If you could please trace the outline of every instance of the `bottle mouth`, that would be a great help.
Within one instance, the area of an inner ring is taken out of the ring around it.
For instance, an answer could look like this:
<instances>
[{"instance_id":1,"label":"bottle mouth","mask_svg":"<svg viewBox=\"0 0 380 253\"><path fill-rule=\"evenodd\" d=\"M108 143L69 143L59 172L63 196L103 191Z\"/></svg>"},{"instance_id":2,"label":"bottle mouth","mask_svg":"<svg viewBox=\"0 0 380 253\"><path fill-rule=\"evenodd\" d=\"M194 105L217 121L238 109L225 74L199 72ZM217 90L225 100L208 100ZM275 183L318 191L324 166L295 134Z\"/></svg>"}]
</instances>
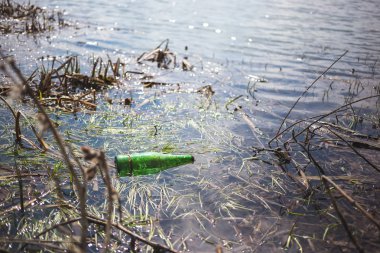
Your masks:
<instances>
[{"instance_id":1,"label":"bottle mouth","mask_svg":"<svg viewBox=\"0 0 380 253\"><path fill-rule=\"evenodd\" d=\"M124 174L125 169L127 169L126 175L129 176L131 176L133 172L133 165L132 160L130 155L118 155L114 157L114 161L116 169L119 175L122 174ZM126 162L125 158L129 160Z\"/></svg>"},{"instance_id":2,"label":"bottle mouth","mask_svg":"<svg viewBox=\"0 0 380 253\"><path fill-rule=\"evenodd\" d=\"M116 155L114 158L114 163L118 173L119 171L120 173L120 169L118 165L118 159Z\"/></svg>"}]
</instances>

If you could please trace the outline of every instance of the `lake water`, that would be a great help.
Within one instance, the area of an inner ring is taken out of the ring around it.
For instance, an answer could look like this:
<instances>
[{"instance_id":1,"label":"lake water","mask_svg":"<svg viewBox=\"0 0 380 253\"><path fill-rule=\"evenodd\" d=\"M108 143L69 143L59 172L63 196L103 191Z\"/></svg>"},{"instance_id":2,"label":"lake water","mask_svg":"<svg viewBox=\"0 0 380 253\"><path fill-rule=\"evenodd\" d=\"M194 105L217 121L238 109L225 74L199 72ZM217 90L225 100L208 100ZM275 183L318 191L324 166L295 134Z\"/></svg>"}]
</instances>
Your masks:
<instances>
[{"instance_id":1,"label":"lake water","mask_svg":"<svg viewBox=\"0 0 380 253\"><path fill-rule=\"evenodd\" d=\"M140 117L130 116L130 112L123 105L102 103L97 114L76 116L64 115L54 116L68 140L79 145L88 145L104 149L110 158L119 153L168 150L195 154L196 163L166 171L155 177L115 179L125 204L125 211L133 216L149 213L152 222L164 231L177 249L198 252L213 252L217 243L225 246L225 252L276 251L282 249L292 226L297 223L301 232L311 238L315 234L319 239L312 244L306 237L300 242L306 251L336 250L336 246L321 239L327 225L324 220L321 226L315 207L300 207L293 212L305 212L301 217L282 214L283 207L296 203L297 190L290 182L286 191L275 186L278 179L287 185L278 168L246 160L252 156L252 146L260 147L266 144L276 132L283 118L296 100L319 75L347 50L347 54L302 98L289 118L298 119L320 114L336 108L349 97L376 94L375 86L379 84L380 30L380 1L302 1L298 0L186 1L107 1L103 0L81 1L36 1L37 5L65 10L65 18L72 26L33 37L21 36L20 44L14 45L15 36L11 35L2 38L2 48L10 50L26 71L31 71L38 63L35 58L50 55L79 55L84 63L92 55L125 59L130 70L138 69L134 59L144 52L154 48L165 39L170 39L169 48L177 54L179 61L186 55L195 67L193 73L179 70L160 70L149 64L141 68L146 72L154 74L157 80L178 83L182 92L177 93L173 87L161 87L143 90L136 79L123 81L124 86L108 90L106 94L116 101L132 96L137 105L148 99L149 103L136 109ZM256 138L239 114L232 112L239 104L256 126ZM205 85L211 85L215 93L211 101L194 91ZM134 191L140 191L137 207L129 206L127 198ZM351 92L349 87L354 80L360 80L366 88L362 91ZM102 193L94 193L93 205L104 200ZM362 106L363 111L376 111L374 102ZM154 238L161 243L166 242L159 233L154 231ZM85 133L69 133L68 129L84 129ZM248 89L254 82L256 87L249 95ZM149 235L149 229L142 226L141 231ZM294 244L290 249L295 252L298 246ZM380 134L376 128L370 134ZM236 103L226 106L237 97ZM329 97L326 95L333 82Z\"/></svg>"},{"instance_id":2,"label":"lake water","mask_svg":"<svg viewBox=\"0 0 380 253\"><path fill-rule=\"evenodd\" d=\"M209 61L223 65L231 72L230 76L237 95L241 94L240 88L246 88L249 75L262 77L271 81L259 87L261 93L258 98L265 103L271 100L271 105L276 104L280 105L275 112L281 115L313 80L347 49L348 53L331 72L331 77L341 79L374 79L374 74L378 75L376 68L380 50L378 45L380 34L379 24L380 16L377 11L380 3L376 1L368 1L364 4L353 1L315 1L311 4L300 1L241 1L237 3L229 1L122 1L112 4L106 1L96 1L40 1L41 5L51 8L55 7L66 10L66 18L71 22L76 21L78 30L69 33L65 30L49 37L48 44L42 40L36 49L31 46L31 63L35 55L64 55L68 54L88 56L94 54L100 55L111 54L121 56L137 56L144 52L153 48L166 38L170 39L170 49L182 56L190 55L190 62L200 67L200 63ZM323 82L310 93L318 100L325 89ZM308 105L304 105L300 107L308 110ZM188 51L183 50L188 46Z\"/></svg>"}]
</instances>

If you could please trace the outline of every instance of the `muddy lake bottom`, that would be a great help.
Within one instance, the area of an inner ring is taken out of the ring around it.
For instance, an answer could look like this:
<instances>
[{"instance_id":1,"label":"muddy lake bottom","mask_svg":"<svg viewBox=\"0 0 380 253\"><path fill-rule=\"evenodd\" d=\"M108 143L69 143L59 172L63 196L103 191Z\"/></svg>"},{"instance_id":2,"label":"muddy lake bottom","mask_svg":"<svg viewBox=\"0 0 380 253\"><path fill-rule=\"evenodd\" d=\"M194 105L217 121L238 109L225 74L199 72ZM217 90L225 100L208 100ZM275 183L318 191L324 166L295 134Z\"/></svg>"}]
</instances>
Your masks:
<instances>
[{"instance_id":1,"label":"muddy lake bottom","mask_svg":"<svg viewBox=\"0 0 380 253\"><path fill-rule=\"evenodd\" d=\"M287 27L286 16L264 17L271 22L284 21L278 28L252 27L272 32L262 33L255 44L247 37L242 45L239 38L225 34L235 29L217 19L182 28L180 18L170 19L158 15L157 19L144 19L132 29L115 23L120 14L118 10L108 7L113 16L103 20L90 19L75 13L75 9L88 7L84 4L63 5L66 25L47 31L2 34L0 42L5 68L1 77L0 126L0 247L8 251L57 251L72 250L80 235L80 221L65 222L84 216L80 209L80 195L52 133L46 129L39 110L30 95L13 95L11 87L17 86L7 59L13 58L64 141L73 151L67 152L71 161L77 156L85 168L91 168L91 159L87 159L80 147L88 146L96 150L103 150L110 177L108 182L99 169L87 183L86 208L88 215L87 245L90 252L103 250L107 235L105 229L108 218L147 240L180 252L355 252L359 250L374 252L379 248L379 200L380 77L378 64L379 52L374 45L379 38L377 29L369 37L367 46L357 47L354 42L362 42L359 36L351 45L327 47L321 38L330 38L332 31L322 30L318 46L306 40L296 45L298 49L284 42L292 35L279 35L282 26ZM118 177L113 160L116 155L151 151L193 155L196 162L145 176ZM110 232L109 247L115 252L140 250L154 252L155 248L114 225ZM149 37L146 30L159 30L161 22L166 22L161 37ZM130 20L141 14L139 5L130 2ZM110 209L109 188L110 184L119 199L114 198ZM91 12L98 13L103 2L97 0ZM153 1L152 8L162 9L164 4ZM194 28L205 42L194 40ZM226 39L214 40L213 36L225 35ZM241 24L242 37L248 28ZM59 8L52 2L46 9ZM276 5L280 14L286 7ZM162 61L156 47L164 52ZM21 113L17 121L12 111ZM206 18L206 14L199 10L199 16ZM320 5L309 7L320 11ZM224 2L220 7L229 8ZM257 4L264 9L268 6Z\"/></svg>"}]
</instances>

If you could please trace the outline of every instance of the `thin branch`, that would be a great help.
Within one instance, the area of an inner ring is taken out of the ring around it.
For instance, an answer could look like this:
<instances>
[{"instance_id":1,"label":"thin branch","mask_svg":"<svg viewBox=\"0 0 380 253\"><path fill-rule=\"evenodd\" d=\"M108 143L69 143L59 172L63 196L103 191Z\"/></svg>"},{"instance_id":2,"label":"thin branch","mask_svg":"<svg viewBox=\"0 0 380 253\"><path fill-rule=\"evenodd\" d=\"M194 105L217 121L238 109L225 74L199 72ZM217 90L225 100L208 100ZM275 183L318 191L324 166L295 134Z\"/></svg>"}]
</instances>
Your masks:
<instances>
[{"instance_id":1,"label":"thin branch","mask_svg":"<svg viewBox=\"0 0 380 253\"><path fill-rule=\"evenodd\" d=\"M34 198L33 199L28 201L24 203L24 207L25 209L36 202L37 201L49 194L51 192L50 190L42 194L38 197ZM17 210L20 208L16 205L15 205L1 212L0 213L0 217L2 217L6 214Z\"/></svg>"},{"instance_id":2,"label":"thin branch","mask_svg":"<svg viewBox=\"0 0 380 253\"><path fill-rule=\"evenodd\" d=\"M322 179L327 181L332 185L333 185L335 189L339 191L341 195L345 198L353 205L357 208L372 222L376 225L380 232L380 223L357 202L350 196L338 185L334 182L328 177L324 175L322 175Z\"/></svg>"},{"instance_id":3,"label":"thin branch","mask_svg":"<svg viewBox=\"0 0 380 253\"><path fill-rule=\"evenodd\" d=\"M305 151L308 156L308 157L313 163L317 168L318 170L319 175L324 175L326 174L324 170L318 163L312 155L309 149L310 144L309 146L308 144L308 148L304 147L306 146L297 141L296 137L293 132L293 138L298 145Z\"/></svg>"},{"instance_id":4,"label":"thin branch","mask_svg":"<svg viewBox=\"0 0 380 253\"><path fill-rule=\"evenodd\" d=\"M5 180L11 180L9 179L17 180L17 178L32 177L42 177L47 176L46 174L38 173L22 173L18 175L11 174L13 175L6 175L0 176L0 181Z\"/></svg>"},{"instance_id":5,"label":"thin branch","mask_svg":"<svg viewBox=\"0 0 380 253\"><path fill-rule=\"evenodd\" d=\"M16 137L16 141L19 145L21 142L21 138L20 121L20 116L21 114L19 110L16 114L15 123L15 131Z\"/></svg>"},{"instance_id":6,"label":"thin branch","mask_svg":"<svg viewBox=\"0 0 380 253\"><path fill-rule=\"evenodd\" d=\"M13 109L5 99L1 96L0 95L0 100L2 100L10 110L12 113L14 117L15 118L16 118L16 114L14 110Z\"/></svg>"},{"instance_id":7,"label":"thin branch","mask_svg":"<svg viewBox=\"0 0 380 253\"><path fill-rule=\"evenodd\" d=\"M32 99L36 105L42 115L43 115L47 125L52 132L55 139L56 140L63 158L70 172L73 176L73 181L75 186L79 192L79 199L81 214L82 219L81 220L82 231L81 238L81 249L86 252L87 244L86 240L87 234L87 228L88 226L86 216L87 213L86 208L86 184L81 184L72 164L66 151L65 144L63 140L41 104L30 86L18 67L16 66L15 61L11 59L8 59L3 61L8 64L13 72L10 75L15 82L20 81L25 87L26 91ZM83 167L79 162L77 167L81 168L82 174L82 178L86 178L83 175ZM1 52L0 55L4 60L6 58ZM5 70L4 65L1 65L2 69ZM12 74L16 74L15 78ZM17 81L16 77L19 79Z\"/></svg>"},{"instance_id":8,"label":"thin branch","mask_svg":"<svg viewBox=\"0 0 380 253\"><path fill-rule=\"evenodd\" d=\"M290 109L287 114L284 118L276 134L276 136L278 135L281 130L282 127L288 117L299 101L308 91L316 82L332 68L338 61L348 53L348 50L346 50L343 54L334 61L329 67L312 82L296 101Z\"/></svg>"},{"instance_id":9,"label":"thin branch","mask_svg":"<svg viewBox=\"0 0 380 253\"><path fill-rule=\"evenodd\" d=\"M364 160L372 167L377 171L380 172L380 170L375 164L370 161L356 150L349 142L342 137L336 132L329 128L326 128L337 137L348 145L353 151L356 154Z\"/></svg>"},{"instance_id":10,"label":"thin branch","mask_svg":"<svg viewBox=\"0 0 380 253\"><path fill-rule=\"evenodd\" d=\"M178 252L174 250L162 245L152 242L137 234L133 232L119 223L112 223L111 225L116 228L132 237L133 238L144 243L145 244L150 246L154 249L163 251L167 252L176 253ZM93 216L88 215L87 218L90 222L100 225L106 226L107 222L107 221L98 218Z\"/></svg>"},{"instance_id":11,"label":"thin branch","mask_svg":"<svg viewBox=\"0 0 380 253\"><path fill-rule=\"evenodd\" d=\"M326 190L331 199L333 206L338 216L342 223L342 224L346 231L348 235L348 236L355 246L357 250L361 253L364 253L364 251L360 246L356 239L351 232L347 223L344 217L340 211L337 204L335 199L330 190L329 185L328 187L328 182L326 178L322 176L322 181L324 184L326 188Z\"/></svg>"},{"instance_id":12,"label":"thin branch","mask_svg":"<svg viewBox=\"0 0 380 253\"><path fill-rule=\"evenodd\" d=\"M75 222L80 221L81 218L76 218L62 222L58 224L56 224L34 236L34 239L36 239L42 235L46 234L48 232L57 228L61 226L67 225Z\"/></svg>"},{"instance_id":13,"label":"thin branch","mask_svg":"<svg viewBox=\"0 0 380 253\"><path fill-rule=\"evenodd\" d=\"M310 120L315 120L310 123L309 123L307 127L306 127L301 131L295 135L297 137L304 132L308 128L314 124L322 120L322 119L335 113L338 112L344 108L356 103L369 99L374 98L379 98L380 96L380 94L376 94L378 95L374 95L359 99L346 104L339 107L328 113L312 117L311 117L307 119L300 120L292 124L288 127L282 131L278 133L268 142L269 146L274 140L287 131L296 125L303 122Z\"/></svg>"},{"instance_id":14,"label":"thin branch","mask_svg":"<svg viewBox=\"0 0 380 253\"><path fill-rule=\"evenodd\" d=\"M47 248L51 249L54 252L67 252L67 249L63 249L53 244L61 243L59 244L68 244L68 243L72 244L76 244L76 242L74 241L54 241L42 240L38 240L30 239L32 240L27 239L11 238L1 238L0 236L0 243L6 243L33 244L42 247L46 249Z\"/></svg>"},{"instance_id":15,"label":"thin branch","mask_svg":"<svg viewBox=\"0 0 380 253\"><path fill-rule=\"evenodd\" d=\"M113 212L113 195L115 191L112 187L112 184L104 152L100 150L99 161L100 159L99 164L101 168L100 169L105 173L101 173L105 184L106 184L108 201L107 220L105 230L105 252L108 252L111 232L111 227Z\"/></svg>"}]
</instances>

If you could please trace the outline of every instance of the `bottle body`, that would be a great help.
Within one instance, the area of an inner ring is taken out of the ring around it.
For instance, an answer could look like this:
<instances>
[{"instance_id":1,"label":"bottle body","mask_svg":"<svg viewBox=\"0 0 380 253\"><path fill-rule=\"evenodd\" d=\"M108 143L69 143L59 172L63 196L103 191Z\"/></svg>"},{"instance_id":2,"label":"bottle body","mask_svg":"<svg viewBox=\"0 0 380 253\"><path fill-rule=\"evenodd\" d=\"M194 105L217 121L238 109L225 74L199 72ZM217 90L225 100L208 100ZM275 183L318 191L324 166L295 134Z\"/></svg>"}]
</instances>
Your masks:
<instances>
[{"instance_id":1,"label":"bottle body","mask_svg":"<svg viewBox=\"0 0 380 253\"><path fill-rule=\"evenodd\" d=\"M144 175L155 174L163 170L194 162L194 157L191 155L181 155L165 154L154 152L145 152L143 153L139 153L123 155L119 155L115 157L115 163L118 173L120 177L127 176L137 176Z\"/></svg>"}]
</instances>

